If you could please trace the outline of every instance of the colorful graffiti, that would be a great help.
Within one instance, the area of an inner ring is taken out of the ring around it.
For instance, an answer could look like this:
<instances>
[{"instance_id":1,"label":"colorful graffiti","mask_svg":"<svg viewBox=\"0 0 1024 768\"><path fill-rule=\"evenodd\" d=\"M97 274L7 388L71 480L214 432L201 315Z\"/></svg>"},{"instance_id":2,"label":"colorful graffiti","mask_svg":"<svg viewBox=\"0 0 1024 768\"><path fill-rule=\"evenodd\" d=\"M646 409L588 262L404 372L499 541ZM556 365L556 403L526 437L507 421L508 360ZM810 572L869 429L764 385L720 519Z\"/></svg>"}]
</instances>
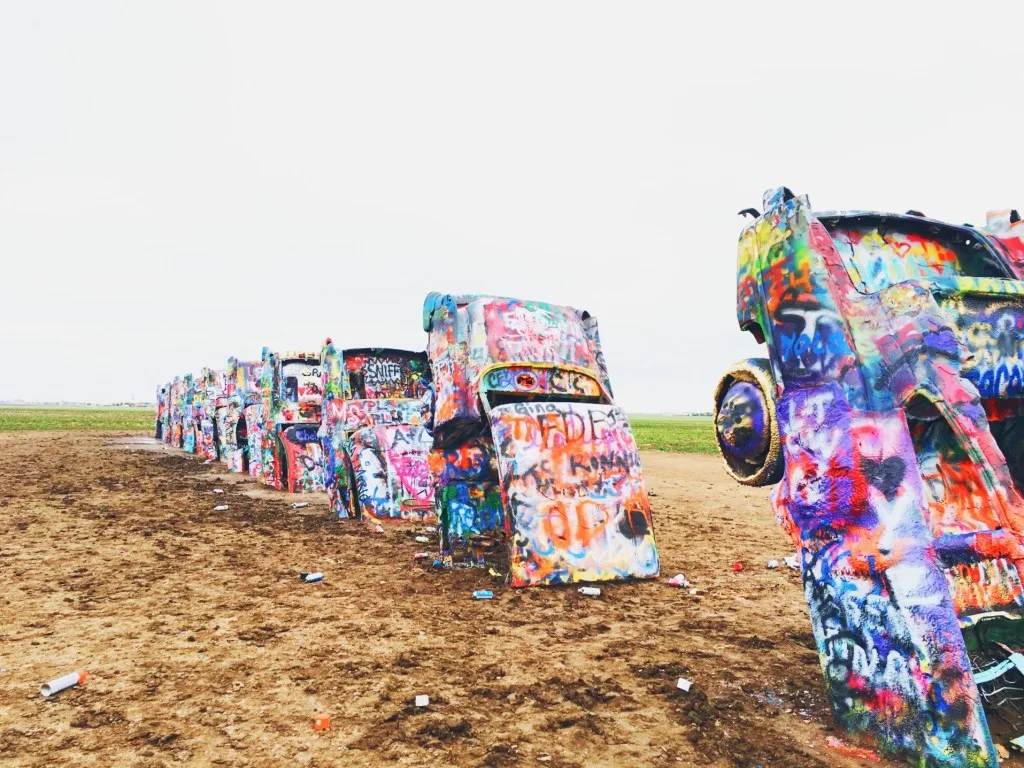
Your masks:
<instances>
[{"instance_id":1,"label":"colorful graffiti","mask_svg":"<svg viewBox=\"0 0 1024 768\"><path fill-rule=\"evenodd\" d=\"M264 482L274 488L294 492L325 491L323 448L317 434L321 419L323 395L323 378L319 355L309 352L272 352L264 347L260 375L261 409L251 414L262 419L257 430L261 457L259 463ZM247 415L247 431L252 434L254 428Z\"/></svg>"},{"instance_id":2,"label":"colorful graffiti","mask_svg":"<svg viewBox=\"0 0 1024 768\"><path fill-rule=\"evenodd\" d=\"M517 403L495 407L490 414L503 492L510 510L507 520L511 529L510 552L512 586L653 577L660 572L648 497L636 445L626 415L616 406L573 403Z\"/></svg>"},{"instance_id":3,"label":"colorful graffiti","mask_svg":"<svg viewBox=\"0 0 1024 768\"><path fill-rule=\"evenodd\" d=\"M647 494L628 420L613 404L596 319L581 310L540 302L485 296L455 296L430 293L424 304L424 327L428 332L427 351L434 379L431 467L441 529L442 555L446 560L476 562L504 553L514 586L657 576L659 567Z\"/></svg>"},{"instance_id":4,"label":"colorful graffiti","mask_svg":"<svg viewBox=\"0 0 1024 768\"><path fill-rule=\"evenodd\" d=\"M1007 223L999 230L1006 239L908 214L812 214L807 199L780 188L765 194L765 211L740 236L736 309L740 326L767 345L769 358L738 364L723 377L715 394L716 430L728 472L743 484L764 485L781 480L770 497L778 519L801 550L805 593L832 707L841 725L885 751L912 755L924 766L996 766L984 705L998 703L972 675L1004 660L1007 644L986 643L961 627L995 626L1014 649L1024 646L1024 633L1012 621L1024 617L1020 570L1024 565L1024 450L1021 439L1021 361L1024 354L1024 282Z\"/></svg>"},{"instance_id":5,"label":"colorful graffiti","mask_svg":"<svg viewBox=\"0 0 1024 768\"><path fill-rule=\"evenodd\" d=\"M338 351L329 339L322 350L323 390L326 394L319 434L324 445L328 496L337 516L359 515L367 522L403 521L434 522L434 499L427 458L433 440L424 427L423 402L430 381L425 354L402 350L366 348Z\"/></svg>"}]
</instances>

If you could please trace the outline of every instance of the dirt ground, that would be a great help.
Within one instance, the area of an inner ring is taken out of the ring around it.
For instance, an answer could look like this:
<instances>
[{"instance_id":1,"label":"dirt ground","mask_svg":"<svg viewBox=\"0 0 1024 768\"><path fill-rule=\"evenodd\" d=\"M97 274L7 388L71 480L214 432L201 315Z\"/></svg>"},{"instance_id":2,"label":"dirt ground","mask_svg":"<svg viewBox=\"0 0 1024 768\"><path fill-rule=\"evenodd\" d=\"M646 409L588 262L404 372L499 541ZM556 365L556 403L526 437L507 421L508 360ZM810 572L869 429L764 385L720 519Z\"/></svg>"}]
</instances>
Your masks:
<instances>
[{"instance_id":1,"label":"dirt ground","mask_svg":"<svg viewBox=\"0 0 1024 768\"><path fill-rule=\"evenodd\" d=\"M508 589L482 569L437 572L412 560L414 552L436 548L413 540L424 531L375 532L360 522L330 518L324 496L293 512L289 494L271 491L146 438L112 434L0 433L0 766L280 766L755 766L796 768L861 765L824 744L833 732L797 572L765 569L765 561L792 553L769 510L766 490L740 488L725 476L716 457L643 453L664 577L660 581L602 586L601 598L584 598L573 588ZM41 682L83 667L87 683L44 700L38 693ZM681 570L694 582L698 595L666 585L665 579ZM298 572L322 569L326 578L319 584L300 584ZM313 731L313 717L322 711L333 718L329 731ZM481 587L495 590L494 601L473 601L470 594ZM680 676L694 681L688 694L675 689ZM413 706L416 694L430 695L427 709Z\"/></svg>"}]
</instances>

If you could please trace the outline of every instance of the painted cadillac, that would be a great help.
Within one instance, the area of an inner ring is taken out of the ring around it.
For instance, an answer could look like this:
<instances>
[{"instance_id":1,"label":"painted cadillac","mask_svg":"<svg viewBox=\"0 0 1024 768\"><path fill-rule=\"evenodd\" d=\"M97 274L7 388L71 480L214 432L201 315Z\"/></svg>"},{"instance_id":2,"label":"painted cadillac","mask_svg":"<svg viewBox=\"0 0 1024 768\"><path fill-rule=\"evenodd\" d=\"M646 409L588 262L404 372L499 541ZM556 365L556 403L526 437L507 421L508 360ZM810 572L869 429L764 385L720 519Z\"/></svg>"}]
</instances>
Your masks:
<instances>
[{"instance_id":1,"label":"painted cadillac","mask_svg":"<svg viewBox=\"0 0 1024 768\"><path fill-rule=\"evenodd\" d=\"M165 442L169 441L170 413L169 404L171 384L167 383L160 386L157 390L157 407L155 421L154 435L155 439Z\"/></svg>"},{"instance_id":2,"label":"painted cadillac","mask_svg":"<svg viewBox=\"0 0 1024 768\"><path fill-rule=\"evenodd\" d=\"M220 436L216 416L216 407L225 385L225 372L204 367L195 384L193 396L193 418L196 430L197 442L197 451L209 461L218 461L221 456Z\"/></svg>"},{"instance_id":3,"label":"painted cadillac","mask_svg":"<svg viewBox=\"0 0 1024 768\"><path fill-rule=\"evenodd\" d=\"M170 441L173 445L191 453L195 453L197 442L197 431L193 416L193 402L194 390L192 374L186 374L181 377L175 377L171 384L171 391L169 405Z\"/></svg>"},{"instance_id":4,"label":"painted cadillac","mask_svg":"<svg viewBox=\"0 0 1024 768\"><path fill-rule=\"evenodd\" d=\"M259 412L261 453L260 467L264 482L271 487L296 492L324 491L323 452L318 434L323 396L323 384L319 354L314 352L273 352L264 347L261 358L262 366L260 383L262 404Z\"/></svg>"},{"instance_id":5,"label":"painted cadillac","mask_svg":"<svg viewBox=\"0 0 1024 768\"><path fill-rule=\"evenodd\" d=\"M249 418L261 419L259 406L261 401L260 376L262 365L259 361L245 361L231 356L228 361L221 388L215 399L215 416L221 459L232 472L250 474L251 456L260 452L259 443L250 442ZM253 430L256 435L260 435L258 427ZM258 412L253 416L254 405ZM260 476L262 472L256 471L255 476Z\"/></svg>"},{"instance_id":6,"label":"painted cadillac","mask_svg":"<svg viewBox=\"0 0 1024 768\"><path fill-rule=\"evenodd\" d=\"M428 458L432 440L424 425L423 410L429 379L429 371L425 353L386 348L337 349L328 338L321 352L324 398L319 436L323 442L327 490L331 507L339 517L359 517L371 524L401 521L420 523L435 522L433 488L429 475Z\"/></svg>"},{"instance_id":7,"label":"painted cadillac","mask_svg":"<svg viewBox=\"0 0 1024 768\"><path fill-rule=\"evenodd\" d=\"M506 562L513 586L654 577L660 572L648 496L634 438L626 414L614 404L600 343L596 318L584 311L542 302L488 296L428 294L422 316L433 383L431 474L434 478L443 559L450 563Z\"/></svg>"},{"instance_id":8,"label":"painted cadillac","mask_svg":"<svg viewBox=\"0 0 1024 768\"><path fill-rule=\"evenodd\" d=\"M1024 227L1015 211L991 213L984 227L947 224L918 213L814 213L807 198L780 187L765 194L762 213L752 209L739 241L737 304L739 326L766 346L767 357L738 363L724 375L715 392L715 430L727 471L742 484L775 486L770 496L777 518L799 548L803 585L831 705L841 726L883 752L907 755L921 766L997 766L992 734L1006 741L1024 734L1024 585L1024 439Z\"/></svg>"}]
</instances>

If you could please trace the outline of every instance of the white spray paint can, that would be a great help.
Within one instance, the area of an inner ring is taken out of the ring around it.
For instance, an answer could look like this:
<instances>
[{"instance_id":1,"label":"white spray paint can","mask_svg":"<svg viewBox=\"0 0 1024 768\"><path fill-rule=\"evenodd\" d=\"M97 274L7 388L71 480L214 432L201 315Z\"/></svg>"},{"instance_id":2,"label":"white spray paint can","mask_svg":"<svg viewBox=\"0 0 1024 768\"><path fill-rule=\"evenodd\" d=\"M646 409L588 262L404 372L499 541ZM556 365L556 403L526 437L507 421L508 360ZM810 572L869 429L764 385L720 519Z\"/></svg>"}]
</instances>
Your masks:
<instances>
[{"instance_id":1,"label":"white spray paint can","mask_svg":"<svg viewBox=\"0 0 1024 768\"><path fill-rule=\"evenodd\" d=\"M578 590L580 594L587 596L600 596L601 592L600 588L594 587L582 587Z\"/></svg>"},{"instance_id":2,"label":"white spray paint can","mask_svg":"<svg viewBox=\"0 0 1024 768\"><path fill-rule=\"evenodd\" d=\"M73 686L84 683L87 676L87 672L83 670L67 674L46 683L41 687L40 692L42 696L47 697Z\"/></svg>"},{"instance_id":3,"label":"white spray paint can","mask_svg":"<svg viewBox=\"0 0 1024 768\"><path fill-rule=\"evenodd\" d=\"M324 575L322 572L300 572L300 579L306 583L313 583L321 581Z\"/></svg>"}]
</instances>

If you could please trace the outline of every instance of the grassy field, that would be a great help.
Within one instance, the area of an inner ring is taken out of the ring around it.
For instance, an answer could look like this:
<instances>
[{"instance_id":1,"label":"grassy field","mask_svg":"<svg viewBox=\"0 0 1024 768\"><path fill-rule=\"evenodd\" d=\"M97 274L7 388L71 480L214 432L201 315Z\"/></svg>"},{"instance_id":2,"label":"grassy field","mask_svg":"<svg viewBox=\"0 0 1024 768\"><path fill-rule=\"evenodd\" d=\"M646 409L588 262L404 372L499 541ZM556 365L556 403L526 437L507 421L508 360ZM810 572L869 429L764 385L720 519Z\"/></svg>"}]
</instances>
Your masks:
<instances>
[{"instance_id":1,"label":"grassy field","mask_svg":"<svg viewBox=\"0 0 1024 768\"><path fill-rule=\"evenodd\" d=\"M0 408L0 431L31 430L141 431L152 432L154 427L155 411L143 408L93 408L89 407L4 406Z\"/></svg>"},{"instance_id":2,"label":"grassy field","mask_svg":"<svg viewBox=\"0 0 1024 768\"><path fill-rule=\"evenodd\" d=\"M718 453L711 416L665 416L631 415L630 420L638 446L642 450L657 450L673 452L711 454Z\"/></svg>"},{"instance_id":3,"label":"grassy field","mask_svg":"<svg viewBox=\"0 0 1024 768\"><path fill-rule=\"evenodd\" d=\"M115 430L152 432L155 415L150 409L67 407L8 407L0 407L0 431L31 430L77 430L94 431ZM636 415L630 417L639 448L643 450L657 450L675 452L713 454L717 452L711 417L701 416L666 416Z\"/></svg>"}]
</instances>

